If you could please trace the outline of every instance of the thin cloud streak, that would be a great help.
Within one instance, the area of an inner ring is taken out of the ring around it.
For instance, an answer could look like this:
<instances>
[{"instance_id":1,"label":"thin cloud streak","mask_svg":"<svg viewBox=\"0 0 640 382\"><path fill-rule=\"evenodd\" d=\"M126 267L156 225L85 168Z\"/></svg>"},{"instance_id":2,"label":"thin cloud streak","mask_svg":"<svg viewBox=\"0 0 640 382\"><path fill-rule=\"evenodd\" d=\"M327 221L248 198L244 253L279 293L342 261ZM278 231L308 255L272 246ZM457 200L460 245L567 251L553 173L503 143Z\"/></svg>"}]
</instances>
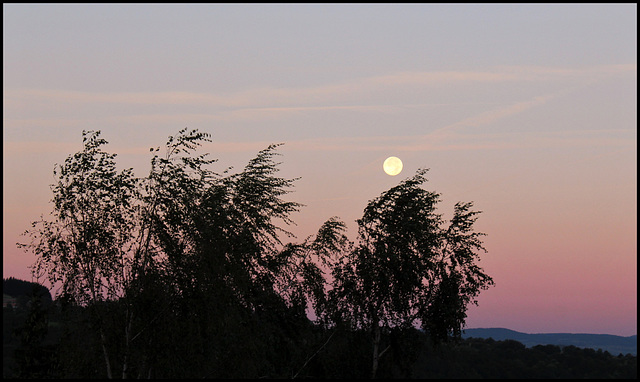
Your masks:
<instances>
[{"instance_id":1,"label":"thin cloud streak","mask_svg":"<svg viewBox=\"0 0 640 382\"><path fill-rule=\"evenodd\" d=\"M289 150L343 150L376 151L392 148L403 151L440 150L474 150L553 146L558 145L545 134L527 135L526 139L517 139L513 135L505 136L460 133L460 131L487 126L545 104L590 85L593 81L613 75L626 74L636 70L636 64L574 69L535 67L499 67L496 72L408 72L365 78L339 84L306 88L270 89L255 89L225 95L187 92L135 93L105 93L46 90L5 90L4 104L5 110L4 125L8 129L82 127L96 124L96 116L83 118L26 118L12 117L13 114L21 115L29 113L10 113L14 108L26 108L30 105L46 105L45 109L58 110L61 103L92 104L152 105L162 107L170 105L187 106L206 106L208 112L152 112L130 115L106 115L100 119L102 125L184 124L188 120L190 125L210 123L276 119L284 114L338 110L398 114L427 107L457 105L462 103L405 103L391 104L375 103L363 104L335 103L336 96L353 101L358 94L374 91L381 92L392 89L397 92L398 88L422 86L435 83L529 81L572 79L577 78L588 81L570 82L559 91L507 105L496 102L467 102L462 104L497 106L422 135L401 137L389 136L303 139L286 143ZM268 142L240 142L228 141L215 144L215 151L222 152L256 151L267 146ZM604 137L595 141L562 141L567 145L619 144L614 140ZM22 152L39 146L31 143L20 146L10 145L7 149ZM267 102L273 106L264 106Z\"/></svg>"},{"instance_id":2,"label":"thin cloud streak","mask_svg":"<svg viewBox=\"0 0 640 382\"><path fill-rule=\"evenodd\" d=\"M628 138L637 132L632 129L612 129L605 130L556 131L552 132L526 132L491 134L449 134L443 139L424 141L426 136L385 136L363 137L319 138L284 141L283 148L289 151L381 151L395 150L401 152L430 151L489 150L505 150L539 148L578 147L611 147L617 150L627 150L636 147L636 143ZM6 154L52 153L67 154L81 149L78 143L46 142L40 141L18 142L5 141L2 146ZM266 141L216 141L214 136L212 142L203 143L201 150L213 153L233 153L256 152L278 142ZM123 154L137 154L149 156L149 145L141 146L128 146L116 147L110 143L109 150Z\"/></svg>"},{"instance_id":3,"label":"thin cloud streak","mask_svg":"<svg viewBox=\"0 0 640 382\"><path fill-rule=\"evenodd\" d=\"M518 114L535 107L542 105L559 96L561 94L553 94L545 96L537 96L530 100L516 103L508 106L493 110L488 111L445 127L433 133L433 134L437 134L438 132L455 128L468 127L477 127L490 124L502 119Z\"/></svg>"},{"instance_id":4,"label":"thin cloud streak","mask_svg":"<svg viewBox=\"0 0 640 382\"><path fill-rule=\"evenodd\" d=\"M486 83L532 81L557 81L577 79L600 79L607 76L636 71L636 65L615 65L581 69L546 68L542 67L499 67L493 71L481 72L404 72L387 75L369 77L340 83L304 88L261 88L228 93L209 93L182 91L174 92L163 92L109 93L46 89L4 89L4 108L13 108L23 104L25 99L47 102L79 104L83 103L141 105L202 105L210 107L225 108L291 109L327 107L332 106L317 106L317 103L348 97L365 95L374 92L383 92L386 88L407 87L419 87L429 85L461 83Z\"/></svg>"},{"instance_id":5,"label":"thin cloud streak","mask_svg":"<svg viewBox=\"0 0 640 382\"><path fill-rule=\"evenodd\" d=\"M80 150L83 147L78 143L43 141L5 141L3 143L3 150L5 155L44 154L66 154Z\"/></svg>"},{"instance_id":6,"label":"thin cloud streak","mask_svg":"<svg viewBox=\"0 0 640 382\"><path fill-rule=\"evenodd\" d=\"M332 138L311 139L286 142L286 147L291 150L304 151L387 151L392 149L400 152L423 151L491 150L504 149L550 148L561 147L618 147L622 149L635 147L635 143L629 140L628 136L636 133L631 129L617 129L615 130L590 130L555 132L532 132L492 134L450 134L444 139L415 143L417 141L424 140L426 136L388 136L366 137Z\"/></svg>"}]
</instances>

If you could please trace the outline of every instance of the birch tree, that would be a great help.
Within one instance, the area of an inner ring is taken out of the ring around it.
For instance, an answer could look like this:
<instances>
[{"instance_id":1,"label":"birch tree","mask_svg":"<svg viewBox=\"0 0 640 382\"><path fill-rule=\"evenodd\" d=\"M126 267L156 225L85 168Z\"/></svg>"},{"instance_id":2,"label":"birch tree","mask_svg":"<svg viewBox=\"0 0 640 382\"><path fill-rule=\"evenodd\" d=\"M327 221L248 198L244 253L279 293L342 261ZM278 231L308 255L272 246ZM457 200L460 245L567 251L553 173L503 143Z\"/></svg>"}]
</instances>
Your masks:
<instances>
[{"instance_id":1,"label":"birch tree","mask_svg":"<svg viewBox=\"0 0 640 382\"><path fill-rule=\"evenodd\" d=\"M371 378L376 376L381 357L390 349L383 336L393 328L409 328L419 324L434 340L443 340L451 336L459 336L464 323L468 304L474 302L480 291L494 283L476 263L479 258L479 251L484 251L480 238L483 234L472 230L478 212L471 211L472 203L456 203L452 220L446 225L441 214L435 213L440 195L419 187L426 181L425 170L419 170L414 176L393 187L368 203L358 224L358 239L355 248L333 266L334 283L330 295L332 306L325 314L356 329L362 329L370 332L372 344Z\"/></svg>"},{"instance_id":2,"label":"birch tree","mask_svg":"<svg viewBox=\"0 0 640 382\"><path fill-rule=\"evenodd\" d=\"M90 310L101 342L108 378L113 377L113 355L110 351L101 317L102 302L113 300L123 297L130 279L131 261L130 250L134 241L136 220L134 211L137 207L138 180L134 177L131 169L116 171L115 155L105 152L101 147L107 143L100 135L100 131L83 131L83 150L69 156L63 164L54 166L56 183L52 185L53 197L53 210L48 220L43 217L32 225L32 229L24 233L31 238L30 243L18 245L37 254L32 270L37 278L46 276L52 285L61 285L62 294Z\"/></svg>"}]
</instances>

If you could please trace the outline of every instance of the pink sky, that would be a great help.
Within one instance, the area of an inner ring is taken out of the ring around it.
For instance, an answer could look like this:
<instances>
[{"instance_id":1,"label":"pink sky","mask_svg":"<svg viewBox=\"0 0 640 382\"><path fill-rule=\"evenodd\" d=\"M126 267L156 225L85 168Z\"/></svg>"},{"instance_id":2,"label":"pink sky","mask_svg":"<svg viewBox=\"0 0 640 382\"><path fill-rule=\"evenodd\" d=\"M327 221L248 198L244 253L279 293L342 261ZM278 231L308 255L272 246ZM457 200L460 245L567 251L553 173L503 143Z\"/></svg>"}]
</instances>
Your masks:
<instances>
[{"instance_id":1,"label":"pink sky","mask_svg":"<svg viewBox=\"0 0 640 382\"><path fill-rule=\"evenodd\" d=\"M477 228L487 234L481 264L497 284L480 295L479 306L470 308L467 327L502 327L525 332L578 332L626 335L637 334L637 5L605 5L165 5L48 5L4 4L3 15L3 276L31 279L27 267L35 259L14 246L30 222L49 212L53 166L81 148L81 130L100 129L122 168L131 167L141 177L149 170L150 146L158 146L184 126L211 133L213 142L202 148L219 160L219 170L231 166L238 169L268 144L282 142L282 177L301 177L289 198L306 205L293 219L299 224L291 229L301 240L315 231L323 221L336 214L347 223L351 239L366 202L423 167L429 168L427 188L443 194L440 212L449 217L456 201L471 201L482 211ZM393 154L404 161L403 172L394 178L383 173L382 161Z\"/></svg>"}]
</instances>

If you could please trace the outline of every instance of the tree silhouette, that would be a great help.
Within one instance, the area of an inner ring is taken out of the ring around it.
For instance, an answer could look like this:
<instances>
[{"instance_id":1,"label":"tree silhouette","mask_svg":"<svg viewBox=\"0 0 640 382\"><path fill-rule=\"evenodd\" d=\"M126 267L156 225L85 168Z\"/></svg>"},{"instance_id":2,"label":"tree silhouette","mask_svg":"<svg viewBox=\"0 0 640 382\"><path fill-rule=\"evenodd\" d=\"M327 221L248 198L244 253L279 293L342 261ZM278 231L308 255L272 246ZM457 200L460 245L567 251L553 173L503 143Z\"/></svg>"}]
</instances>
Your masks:
<instances>
[{"instance_id":1,"label":"tree silhouette","mask_svg":"<svg viewBox=\"0 0 640 382\"><path fill-rule=\"evenodd\" d=\"M45 290L38 284L32 282L32 289L29 295L29 301L26 319L22 327L15 330L15 334L20 338L20 346L14 350L14 354L17 366L16 376L19 378L49 378L56 375L56 356L55 347L43 344L48 331L48 321L47 312L43 303L46 299Z\"/></svg>"},{"instance_id":2,"label":"tree silhouette","mask_svg":"<svg viewBox=\"0 0 640 382\"><path fill-rule=\"evenodd\" d=\"M480 239L481 233L472 232L476 213L470 210L472 203L456 204L453 218L447 227L443 227L443 218L435 212L439 195L421 188L426 170L419 170L417 174L385 192L367 204L362 218L358 220L359 232L359 241L355 248L336 263L333 269L334 283L330 293L334 306L327 312L334 315L335 319L368 331L372 340L372 359L371 376L375 378L380 359L391 346L383 344L383 334L388 334L391 328L407 329L419 324L435 340L444 340L450 335L459 336L466 314L466 306L483 290L494 282L474 263L478 258L477 250L483 250Z\"/></svg>"},{"instance_id":3,"label":"tree silhouette","mask_svg":"<svg viewBox=\"0 0 640 382\"><path fill-rule=\"evenodd\" d=\"M435 210L439 195L421 188L426 170L422 170L368 203L358 224L358 241L347 240L345 223L332 216L314 233L299 243L283 241L294 236L285 228L294 223L291 217L303 205L285 199L296 180L278 177L277 144L262 150L238 173L212 171L215 160L195 151L210 139L208 134L186 128L169 137L161 155L160 147L151 150L151 169L147 177L135 178L131 169L116 172L115 155L103 151L100 132L83 132L83 150L68 157L63 165L54 167L53 211L49 219L42 218L26 232L32 242L18 245L35 253L34 276L47 275L52 284L61 283L62 293L58 300L76 321L68 325L92 337L81 340L65 338L64 362L78 362L63 369L75 377L92 368L101 352L105 377L265 377L290 377L338 374L337 370L360 376L366 333L371 338L371 377L377 376L382 355L391 350L403 374L408 374L418 342L410 340L417 324L435 341L459 335L466 316L466 308L480 292L494 282L476 264L483 234L473 231L477 213L470 203L457 203L448 226ZM347 342L355 348L348 356L340 347Z\"/></svg>"},{"instance_id":4,"label":"tree silhouette","mask_svg":"<svg viewBox=\"0 0 640 382\"><path fill-rule=\"evenodd\" d=\"M89 306L92 310L97 329L102 339L107 375L112 376L111 359L101 318L100 302L124 296L130 267L128 251L132 243L134 220L131 211L134 201L137 181L130 170L116 171L115 155L101 151L101 146L107 143L104 139L99 138L100 132L83 131L84 150L68 157L63 165L56 165L53 172L58 181L52 186L54 207L51 220L42 219L32 224L33 229L24 233L32 238L31 244L19 244L38 255L32 271L37 278L47 275L52 285L61 282L64 294L72 298L79 304Z\"/></svg>"}]
</instances>

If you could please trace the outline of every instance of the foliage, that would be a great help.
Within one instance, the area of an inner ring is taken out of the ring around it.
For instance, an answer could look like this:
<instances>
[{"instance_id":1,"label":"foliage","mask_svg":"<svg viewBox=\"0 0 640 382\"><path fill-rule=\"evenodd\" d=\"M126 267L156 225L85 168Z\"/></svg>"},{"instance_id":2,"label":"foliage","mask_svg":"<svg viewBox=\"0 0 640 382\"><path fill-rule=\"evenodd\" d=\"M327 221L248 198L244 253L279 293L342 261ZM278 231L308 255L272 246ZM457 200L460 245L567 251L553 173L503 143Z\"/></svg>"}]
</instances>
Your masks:
<instances>
[{"instance_id":1,"label":"foliage","mask_svg":"<svg viewBox=\"0 0 640 382\"><path fill-rule=\"evenodd\" d=\"M542 345L527 347L513 340L497 341L490 339L471 338L434 345L424 332L412 328L402 333L393 331L388 340L394 344L381 362L378 378L445 378L449 379L470 378L622 378L635 379L637 375L637 356L610 353L605 351L572 346ZM368 333L358 330L330 329L317 325L300 332L300 343L289 348L301 353L298 360L309 360L308 364L297 363L293 373L270 373L270 377L289 378L364 378L370 373L370 339ZM57 303L55 310L46 310L46 318L49 323L49 334L38 346L55 352L56 356L48 362L53 366L43 378L91 378L104 377L101 353L88 324L86 308L76 306L63 308ZM165 356L156 358L152 375L182 378L201 374L202 369L194 369L196 362L188 362L190 338L183 338L187 324L173 322L173 335L163 340L166 347ZM26 327L26 315L20 315L20 311L9 309L3 313L3 328L18 328L16 336L3 335L4 347L3 378L17 378L15 349L21 346L21 330ZM227 377L257 377L238 367L261 362L270 370L275 371L283 368L283 360L290 355L277 354L283 347L275 345L275 341L263 347L264 353L252 354L261 360L246 358L236 364L230 364L225 368ZM63 331L53 329L66 325ZM305 347L303 341L315 345ZM133 377L148 377L135 373ZM160 330L165 335L171 332Z\"/></svg>"},{"instance_id":2,"label":"foliage","mask_svg":"<svg viewBox=\"0 0 640 382\"><path fill-rule=\"evenodd\" d=\"M124 297L128 284L131 280L131 258L130 254L135 237L137 180L130 169L117 172L115 160L116 154L109 154L100 148L108 142L99 137L100 132L83 131L83 150L67 158L64 164L54 166L54 176L58 179L52 186L54 207L49 221L43 218L32 224L32 230L24 233L32 238L30 244L18 244L23 248L33 251L37 256L33 269L34 277L47 276L51 284L61 283L64 295L81 305L89 306L101 340L108 377L112 376L111 359L102 318L101 302Z\"/></svg>"},{"instance_id":3,"label":"foliage","mask_svg":"<svg viewBox=\"0 0 640 382\"><path fill-rule=\"evenodd\" d=\"M412 378L445 378L449 379L472 378L507 378L511 379L532 378L580 378L633 379L637 378L637 357L630 354L624 355L613 355L605 351L586 348L578 348L574 346L538 345L528 348L521 343L513 340L494 341L493 339L467 338L457 343L442 344L435 348L423 338L424 347L412 371Z\"/></svg>"},{"instance_id":4,"label":"foliage","mask_svg":"<svg viewBox=\"0 0 640 382\"><path fill-rule=\"evenodd\" d=\"M19 378L49 378L57 375L57 361L56 346L51 344L45 344L45 338L48 333L48 317L47 310L43 304L45 294L41 285L32 282L32 289L29 295L29 305L26 317L22 326L14 330L14 334L19 338L19 345L14 351L16 366L16 376ZM44 289L48 295L48 289Z\"/></svg>"},{"instance_id":5,"label":"foliage","mask_svg":"<svg viewBox=\"0 0 640 382\"><path fill-rule=\"evenodd\" d=\"M443 220L435 211L439 195L421 188L426 170L419 170L416 175L402 182L371 201L366 207L362 218L358 220L359 232L359 244L333 267L334 284L330 293L334 310L327 311L334 319L371 332L373 348L372 376L376 375L379 359L389 347L381 350L381 332L389 333L392 328L407 329L419 323L433 340L445 340L451 335L459 337L465 319L467 306L483 290L494 283L475 263L478 258L477 250L483 250L480 239L481 233L473 232L473 225L479 212L471 211L472 203L459 203L455 205L454 215L448 227L442 228Z\"/></svg>"},{"instance_id":6,"label":"foliage","mask_svg":"<svg viewBox=\"0 0 640 382\"><path fill-rule=\"evenodd\" d=\"M216 160L194 152L210 138L207 133L184 129L167 140L164 154L154 147L149 175L136 179L131 169L116 171L115 155L103 151L100 132L83 132L84 150L68 157L64 164L54 168L53 209L50 219L40 218L26 234L32 242L20 245L37 256L33 275L63 285L57 300L62 331L59 337L60 374L67 377L97 376L102 377L256 377L371 376L409 375L420 345L412 334L418 324L436 341L459 335L467 305L473 302L478 293L493 283L476 264L482 234L472 231L477 212L471 210L471 203L458 203L448 227L435 210L439 195L423 189L425 169L369 202L359 223L357 243L347 240L345 223L335 216L327 220L317 232L299 243L282 241L293 236L285 227L294 223L291 217L303 205L285 199L296 180L278 177L277 144L260 151L239 173L212 171ZM373 344L373 367L368 360Z\"/></svg>"},{"instance_id":7,"label":"foliage","mask_svg":"<svg viewBox=\"0 0 640 382\"><path fill-rule=\"evenodd\" d=\"M33 289L34 287L38 289L38 293L42 296L43 303L48 304L52 301L51 295L49 291L45 286L38 283L30 282L14 278L13 276L8 278L3 278L3 294L5 294L14 297L27 296L33 294Z\"/></svg>"},{"instance_id":8,"label":"foliage","mask_svg":"<svg viewBox=\"0 0 640 382\"><path fill-rule=\"evenodd\" d=\"M93 302L122 296L127 253L132 236L132 221L129 212L133 201L136 184L131 169L120 172L116 171L115 154L108 154L100 149L107 142L99 137L99 132L83 131L84 150L68 157L63 165L56 165L53 172L58 181L52 186L54 207L51 220L42 219L33 223L33 230L26 232L32 239L31 243L23 246L33 251L37 256L33 273L38 277L47 275L51 284L62 283L64 293L70 295L80 304L89 304Z\"/></svg>"}]
</instances>

